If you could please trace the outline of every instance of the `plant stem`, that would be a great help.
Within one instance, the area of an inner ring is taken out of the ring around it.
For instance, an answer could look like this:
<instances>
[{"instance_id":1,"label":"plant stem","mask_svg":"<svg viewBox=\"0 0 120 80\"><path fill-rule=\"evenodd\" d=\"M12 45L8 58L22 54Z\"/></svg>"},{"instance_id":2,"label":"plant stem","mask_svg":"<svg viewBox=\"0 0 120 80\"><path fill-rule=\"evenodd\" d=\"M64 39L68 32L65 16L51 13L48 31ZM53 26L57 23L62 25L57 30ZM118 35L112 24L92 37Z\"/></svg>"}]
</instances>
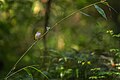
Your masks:
<instances>
[{"instance_id":1,"label":"plant stem","mask_svg":"<svg viewBox=\"0 0 120 80\"><path fill-rule=\"evenodd\" d=\"M14 72L14 74L13 73L11 74L12 71L15 70L16 67L17 65L28 52L38 41L41 40L41 38L43 38L44 36L46 36L47 33L53 29L56 26L66 19L72 16L73 15L78 12L87 8L90 7L96 4L104 3L100 1L100 2L96 2L96 3L91 4L80 9L75 11L69 15L61 19L62 19L57 22L49 30L46 30L46 32L45 31L43 35L41 35L40 39L36 41L35 41L31 45L23 54L17 61L14 65L11 70L8 72L8 74L6 75L5 79L7 80L7 78L8 78L16 73L22 70L21 69L19 71L16 72ZM51 1L51 0L48 0ZM47 22L48 23L48 22ZM48 24L47 24L48 25ZM47 26L46 27L47 27Z\"/></svg>"},{"instance_id":2,"label":"plant stem","mask_svg":"<svg viewBox=\"0 0 120 80\"><path fill-rule=\"evenodd\" d=\"M5 77L5 80L9 79L8 78L21 71L25 68L36 66L40 66L38 65L30 65L32 66L27 66L20 69L10 74L9 76Z\"/></svg>"},{"instance_id":3,"label":"plant stem","mask_svg":"<svg viewBox=\"0 0 120 80\"><path fill-rule=\"evenodd\" d=\"M32 44L23 54L17 61L11 69L6 76L6 77L9 76L10 73L14 70L15 70L15 69L17 65L21 60L27 53L37 42L38 41L33 42Z\"/></svg>"}]
</instances>

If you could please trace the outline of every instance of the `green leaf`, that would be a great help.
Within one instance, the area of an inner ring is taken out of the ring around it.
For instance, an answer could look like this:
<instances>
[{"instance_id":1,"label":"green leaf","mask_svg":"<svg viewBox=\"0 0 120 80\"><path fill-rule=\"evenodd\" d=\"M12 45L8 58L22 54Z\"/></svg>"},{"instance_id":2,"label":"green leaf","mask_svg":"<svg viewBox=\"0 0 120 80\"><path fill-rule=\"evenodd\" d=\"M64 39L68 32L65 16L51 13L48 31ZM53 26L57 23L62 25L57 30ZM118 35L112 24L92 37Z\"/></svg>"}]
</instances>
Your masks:
<instances>
[{"instance_id":1,"label":"green leaf","mask_svg":"<svg viewBox=\"0 0 120 80\"><path fill-rule=\"evenodd\" d=\"M28 74L31 78L33 80L33 77L30 71L28 70L30 69L24 68L23 68Z\"/></svg>"},{"instance_id":2,"label":"green leaf","mask_svg":"<svg viewBox=\"0 0 120 80\"><path fill-rule=\"evenodd\" d=\"M49 79L42 71L32 66L29 67L32 68L40 73L48 79Z\"/></svg>"},{"instance_id":3,"label":"green leaf","mask_svg":"<svg viewBox=\"0 0 120 80\"><path fill-rule=\"evenodd\" d=\"M106 14L105 13L103 9L96 5L94 5L97 11L107 20Z\"/></svg>"},{"instance_id":4,"label":"green leaf","mask_svg":"<svg viewBox=\"0 0 120 80\"><path fill-rule=\"evenodd\" d=\"M85 13L81 11L80 12L80 13L88 17L90 17L90 15Z\"/></svg>"}]
</instances>

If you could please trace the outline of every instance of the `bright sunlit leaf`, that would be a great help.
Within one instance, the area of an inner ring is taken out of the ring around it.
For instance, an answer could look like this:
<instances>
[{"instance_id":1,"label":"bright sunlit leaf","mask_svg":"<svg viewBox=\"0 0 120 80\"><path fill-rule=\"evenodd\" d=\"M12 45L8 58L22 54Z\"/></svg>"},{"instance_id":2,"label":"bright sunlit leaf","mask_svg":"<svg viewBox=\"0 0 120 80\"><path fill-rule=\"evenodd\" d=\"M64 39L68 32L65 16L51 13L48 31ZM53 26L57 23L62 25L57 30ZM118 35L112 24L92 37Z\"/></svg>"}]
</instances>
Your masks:
<instances>
[{"instance_id":1,"label":"bright sunlit leaf","mask_svg":"<svg viewBox=\"0 0 120 80\"><path fill-rule=\"evenodd\" d=\"M35 1L33 4L32 8L33 10L33 14L37 14L41 11L43 10L43 6L39 1Z\"/></svg>"}]
</instances>

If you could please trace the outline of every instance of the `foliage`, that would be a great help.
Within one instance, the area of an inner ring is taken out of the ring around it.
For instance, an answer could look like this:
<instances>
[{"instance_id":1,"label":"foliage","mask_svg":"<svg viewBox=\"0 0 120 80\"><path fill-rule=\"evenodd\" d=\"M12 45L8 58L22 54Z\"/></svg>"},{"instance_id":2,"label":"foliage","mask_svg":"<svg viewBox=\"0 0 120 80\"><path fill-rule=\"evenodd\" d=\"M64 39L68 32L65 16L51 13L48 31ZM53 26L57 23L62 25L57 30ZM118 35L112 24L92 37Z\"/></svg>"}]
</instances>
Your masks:
<instances>
[{"instance_id":1,"label":"foliage","mask_svg":"<svg viewBox=\"0 0 120 80\"><path fill-rule=\"evenodd\" d=\"M37 1L31 0L0 0L0 38L0 66L1 64L0 70L1 76L0 74L1 79L5 78L11 80L68 80L120 80L120 71L119 73L120 67L120 45L119 47L120 33L116 32L112 21L109 20L112 14L107 14L113 11L118 12L114 8L110 6L106 0L103 0L96 2L96 0L90 1L92 0L76 0L76 2L73 0L55 0L52 2L51 11L49 22L49 27L48 25L45 33L44 30L44 19L45 17L47 0L35 0ZM42 40L41 39L46 36L47 49L45 51ZM35 40L33 39L35 34ZM14 62L16 64L13 66ZM10 67L11 71L9 73ZM8 73L6 77L5 76Z\"/></svg>"}]
</instances>

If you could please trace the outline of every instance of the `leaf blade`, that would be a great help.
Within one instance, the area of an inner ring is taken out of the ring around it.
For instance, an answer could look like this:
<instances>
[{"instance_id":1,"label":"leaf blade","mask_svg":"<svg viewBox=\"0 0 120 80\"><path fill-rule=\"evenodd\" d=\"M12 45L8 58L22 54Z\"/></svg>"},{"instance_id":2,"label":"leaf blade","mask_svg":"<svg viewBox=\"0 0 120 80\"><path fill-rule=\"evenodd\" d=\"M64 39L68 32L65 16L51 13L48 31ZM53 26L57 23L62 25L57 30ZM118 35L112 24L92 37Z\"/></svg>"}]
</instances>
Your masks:
<instances>
[{"instance_id":1,"label":"leaf blade","mask_svg":"<svg viewBox=\"0 0 120 80\"><path fill-rule=\"evenodd\" d=\"M88 17L92 17L90 15L81 11L80 12L80 13Z\"/></svg>"},{"instance_id":2,"label":"leaf blade","mask_svg":"<svg viewBox=\"0 0 120 80\"><path fill-rule=\"evenodd\" d=\"M33 80L33 77L31 73L27 68L23 68L23 71L24 69L31 78Z\"/></svg>"},{"instance_id":3,"label":"leaf blade","mask_svg":"<svg viewBox=\"0 0 120 80\"><path fill-rule=\"evenodd\" d=\"M105 13L103 9L96 5L94 5L94 6L99 13L100 14L107 20L106 14Z\"/></svg>"},{"instance_id":4,"label":"leaf blade","mask_svg":"<svg viewBox=\"0 0 120 80\"><path fill-rule=\"evenodd\" d=\"M35 67L31 66L29 67L37 71L47 78L48 79L49 79L43 72Z\"/></svg>"}]
</instances>

